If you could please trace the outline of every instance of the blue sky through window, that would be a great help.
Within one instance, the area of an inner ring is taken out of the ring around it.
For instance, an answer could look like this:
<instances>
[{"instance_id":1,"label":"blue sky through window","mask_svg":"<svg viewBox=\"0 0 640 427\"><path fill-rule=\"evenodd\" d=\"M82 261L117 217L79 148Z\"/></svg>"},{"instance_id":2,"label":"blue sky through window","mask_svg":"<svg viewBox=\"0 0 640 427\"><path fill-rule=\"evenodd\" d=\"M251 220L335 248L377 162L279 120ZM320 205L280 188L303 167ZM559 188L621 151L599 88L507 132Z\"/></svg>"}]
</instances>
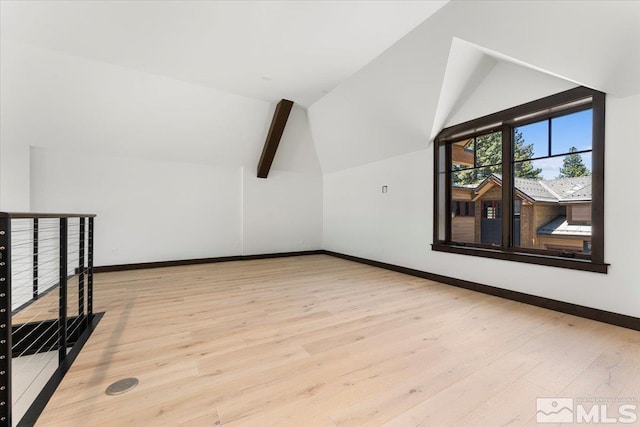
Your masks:
<instances>
[{"instance_id":1,"label":"blue sky through window","mask_svg":"<svg viewBox=\"0 0 640 427\"><path fill-rule=\"evenodd\" d=\"M587 110L552 119L552 155L568 153L571 147L576 147L579 151L592 149L592 109Z\"/></svg>"},{"instance_id":2,"label":"blue sky through window","mask_svg":"<svg viewBox=\"0 0 640 427\"><path fill-rule=\"evenodd\" d=\"M516 131L521 132L525 141L525 145L534 144L533 158L569 153L570 148L574 147L579 151L592 149L592 109L575 113L551 119L551 153L548 154L549 128L547 120L516 128ZM543 179L555 179L559 174L559 170L563 164L564 156L551 158L541 159L533 162L534 167L542 169ZM586 167L591 171L591 153L583 153L581 156Z\"/></svg>"}]
</instances>

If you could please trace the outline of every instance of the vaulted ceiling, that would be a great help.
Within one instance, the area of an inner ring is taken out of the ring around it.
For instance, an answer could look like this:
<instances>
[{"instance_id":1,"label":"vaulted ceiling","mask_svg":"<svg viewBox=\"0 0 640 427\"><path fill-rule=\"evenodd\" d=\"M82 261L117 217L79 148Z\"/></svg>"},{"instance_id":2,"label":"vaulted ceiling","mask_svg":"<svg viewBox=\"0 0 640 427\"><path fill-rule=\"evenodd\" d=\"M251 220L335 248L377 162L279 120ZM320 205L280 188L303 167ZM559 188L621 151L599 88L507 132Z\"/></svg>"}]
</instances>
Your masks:
<instances>
[{"instance_id":1,"label":"vaulted ceiling","mask_svg":"<svg viewBox=\"0 0 640 427\"><path fill-rule=\"evenodd\" d=\"M46 1L2 1L1 38L47 48L271 102L286 98L304 106L309 106L350 76L447 3L443 1L134 1Z\"/></svg>"},{"instance_id":2,"label":"vaulted ceiling","mask_svg":"<svg viewBox=\"0 0 640 427\"><path fill-rule=\"evenodd\" d=\"M166 159L215 162L236 152L245 164L258 155L271 114L267 106L285 97L307 108L312 138L323 173L336 171L427 148L429 141L443 126L477 113L471 104L488 108L506 108L503 102L527 101L527 80L554 91L582 84L620 98L640 93L640 1L538 1L516 0L508 1L134 1L1 1L1 39L16 43L7 57L18 57L14 73L20 73L32 63L52 67L22 78L25 87L39 80L71 82L87 78L81 90L73 92L89 105L101 105L96 101L111 97L109 115L91 116L96 126L56 133L55 115L83 119L84 103L77 101L73 112L59 108L69 104L64 86L16 89L10 104L29 103L29 117L39 108L21 93L29 91L59 104L55 111L43 110L41 125L51 122L45 130L50 139L94 141L95 148L125 151L147 156L154 152ZM522 89L522 99L490 95L501 84ZM126 69L171 79L170 83L159 78L144 86L138 74L119 72ZM101 131L99 120L106 116L121 120L109 122L108 131L123 130L117 137ZM44 48L55 60L40 52L31 54L17 45ZM31 126L14 139L33 141ZM202 102L194 104L191 91L205 87L213 90L197 93ZM158 117L146 112L157 104L163 106ZM99 85L107 77L117 88ZM181 82L197 86L177 88ZM138 120L129 118L133 108ZM224 147L225 156L214 155Z\"/></svg>"},{"instance_id":3,"label":"vaulted ceiling","mask_svg":"<svg viewBox=\"0 0 640 427\"><path fill-rule=\"evenodd\" d=\"M515 1L452 1L334 90L309 108L309 115L318 154L324 173L337 171L428 148L431 139L444 125L471 119L467 103L475 103L474 114L487 114L543 96L530 89L543 86L553 92L580 85L587 86L621 98L640 93L640 1ZM483 96L471 96L480 86Z\"/></svg>"}]
</instances>

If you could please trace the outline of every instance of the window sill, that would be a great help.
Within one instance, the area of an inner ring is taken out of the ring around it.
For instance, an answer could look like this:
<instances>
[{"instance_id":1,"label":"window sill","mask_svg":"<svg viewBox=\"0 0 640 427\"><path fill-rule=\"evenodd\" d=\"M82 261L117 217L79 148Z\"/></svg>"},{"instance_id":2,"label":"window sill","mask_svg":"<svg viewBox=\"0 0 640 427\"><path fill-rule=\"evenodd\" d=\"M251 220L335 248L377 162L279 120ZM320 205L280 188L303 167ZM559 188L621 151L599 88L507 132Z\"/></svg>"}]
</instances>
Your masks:
<instances>
[{"instance_id":1,"label":"window sill","mask_svg":"<svg viewBox=\"0 0 640 427\"><path fill-rule=\"evenodd\" d=\"M520 262L555 267L586 271L601 273L607 274L609 264L597 264L587 260L575 259L562 257L507 251L499 249L493 249L469 247L443 244L432 244L432 250L442 252L454 253L489 258Z\"/></svg>"}]
</instances>

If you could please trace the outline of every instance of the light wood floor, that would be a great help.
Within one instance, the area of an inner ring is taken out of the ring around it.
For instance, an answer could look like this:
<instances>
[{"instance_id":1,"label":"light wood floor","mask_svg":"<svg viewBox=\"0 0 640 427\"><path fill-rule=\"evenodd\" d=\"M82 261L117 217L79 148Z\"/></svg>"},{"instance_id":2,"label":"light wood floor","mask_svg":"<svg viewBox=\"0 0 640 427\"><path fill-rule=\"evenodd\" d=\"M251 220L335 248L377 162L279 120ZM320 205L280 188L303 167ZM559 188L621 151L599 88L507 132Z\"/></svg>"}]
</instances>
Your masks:
<instances>
[{"instance_id":1,"label":"light wood floor","mask_svg":"<svg viewBox=\"0 0 640 427\"><path fill-rule=\"evenodd\" d=\"M39 419L38 426L319 426L487 426L535 424L536 397L640 397L640 333L327 256L311 256L96 274L95 309L107 313ZM140 379L139 387L121 396L108 396L103 392L111 382L131 375Z\"/></svg>"},{"instance_id":2,"label":"light wood floor","mask_svg":"<svg viewBox=\"0 0 640 427\"><path fill-rule=\"evenodd\" d=\"M32 301L29 305L12 315L12 325L33 322L40 322L48 320L56 320L59 314L59 301L60 295L59 288L57 285L52 289L40 296L38 300ZM68 316L75 316L79 314L78 299L78 276L74 276L68 279L67 288L67 308ZM87 306L85 294L85 311ZM86 286L86 278L85 280L85 288Z\"/></svg>"}]
</instances>

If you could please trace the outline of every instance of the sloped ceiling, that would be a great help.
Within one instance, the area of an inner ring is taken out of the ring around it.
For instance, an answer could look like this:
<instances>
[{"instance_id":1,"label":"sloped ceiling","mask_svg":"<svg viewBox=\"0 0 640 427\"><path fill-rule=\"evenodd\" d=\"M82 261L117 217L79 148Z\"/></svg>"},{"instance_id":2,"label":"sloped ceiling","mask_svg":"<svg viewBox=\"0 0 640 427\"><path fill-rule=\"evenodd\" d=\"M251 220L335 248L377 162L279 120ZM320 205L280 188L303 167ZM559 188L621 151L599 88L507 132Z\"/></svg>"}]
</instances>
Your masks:
<instances>
[{"instance_id":1,"label":"sloped ceiling","mask_svg":"<svg viewBox=\"0 0 640 427\"><path fill-rule=\"evenodd\" d=\"M469 87L465 94L458 98L454 108L449 112L445 121L438 130L451 125L464 122L485 115L506 109L536 99L576 87L576 83L544 73L511 61L494 58L495 63L487 74L474 85ZM441 108L439 104L437 112L440 113Z\"/></svg>"},{"instance_id":2,"label":"sloped ceiling","mask_svg":"<svg viewBox=\"0 0 640 427\"><path fill-rule=\"evenodd\" d=\"M4 1L0 2L2 19L0 27L2 38L64 52L83 57L271 102L286 98L304 106L310 105L366 64L444 5L447 1L145 1Z\"/></svg>"},{"instance_id":3,"label":"sloped ceiling","mask_svg":"<svg viewBox=\"0 0 640 427\"><path fill-rule=\"evenodd\" d=\"M483 52L475 46L462 40L455 38L452 41L444 77L430 137L434 138L443 127L448 118L458 109L462 106L471 93L488 74L497 62L495 58Z\"/></svg>"},{"instance_id":4,"label":"sloped ceiling","mask_svg":"<svg viewBox=\"0 0 640 427\"><path fill-rule=\"evenodd\" d=\"M619 97L626 97L640 92L640 2L592 1L542 2L526 1L493 2L487 1L469 2L455 1L448 4L356 74L309 108L312 133L324 173L344 169L426 148L430 140L459 110L464 101L489 71L494 63L511 63L545 75L555 81L566 80L566 85L585 85Z\"/></svg>"},{"instance_id":5,"label":"sloped ceiling","mask_svg":"<svg viewBox=\"0 0 640 427\"><path fill-rule=\"evenodd\" d=\"M3 41L0 68L0 142L3 149L11 145L31 146L112 156L140 158L151 160L209 164L228 167L244 166L255 171L274 110L275 104L112 65L22 43ZM321 174L304 107L294 106L278 150L273 169Z\"/></svg>"},{"instance_id":6,"label":"sloped ceiling","mask_svg":"<svg viewBox=\"0 0 640 427\"><path fill-rule=\"evenodd\" d=\"M2 53L3 81L3 118L6 139L42 145L40 134L47 134L47 143L86 145L91 140L96 149L136 154L177 160L251 164L259 153L269 121L269 103L287 97L303 106L310 105L307 113L316 150L323 173L339 170L427 148L431 138L446 124L464 116L469 97L498 64L511 63L575 85L582 84L622 98L640 92L640 2L624 1L511 1L393 2L205 2L132 1L128 2L1 1L1 35L5 49ZM59 125L65 117L83 125L70 129ZM41 131L18 117L38 117ZM297 162L306 157L291 151L286 157ZM217 147L224 147L224 156L216 154ZM17 66L7 64L15 56Z\"/></svg>"},{"instance_id":7,"label":"sloped ceiling","mask_svg":"<svg viewBox=\"0 0 640 427\"><path fill-rule=\"evenodd\" d=\"M534 99L563 91L578 86L579 84L530 66L525 63L456 38L453 39L431 133L431 139L443 128L530 101Z\"/></svg>"}]
</instances>

